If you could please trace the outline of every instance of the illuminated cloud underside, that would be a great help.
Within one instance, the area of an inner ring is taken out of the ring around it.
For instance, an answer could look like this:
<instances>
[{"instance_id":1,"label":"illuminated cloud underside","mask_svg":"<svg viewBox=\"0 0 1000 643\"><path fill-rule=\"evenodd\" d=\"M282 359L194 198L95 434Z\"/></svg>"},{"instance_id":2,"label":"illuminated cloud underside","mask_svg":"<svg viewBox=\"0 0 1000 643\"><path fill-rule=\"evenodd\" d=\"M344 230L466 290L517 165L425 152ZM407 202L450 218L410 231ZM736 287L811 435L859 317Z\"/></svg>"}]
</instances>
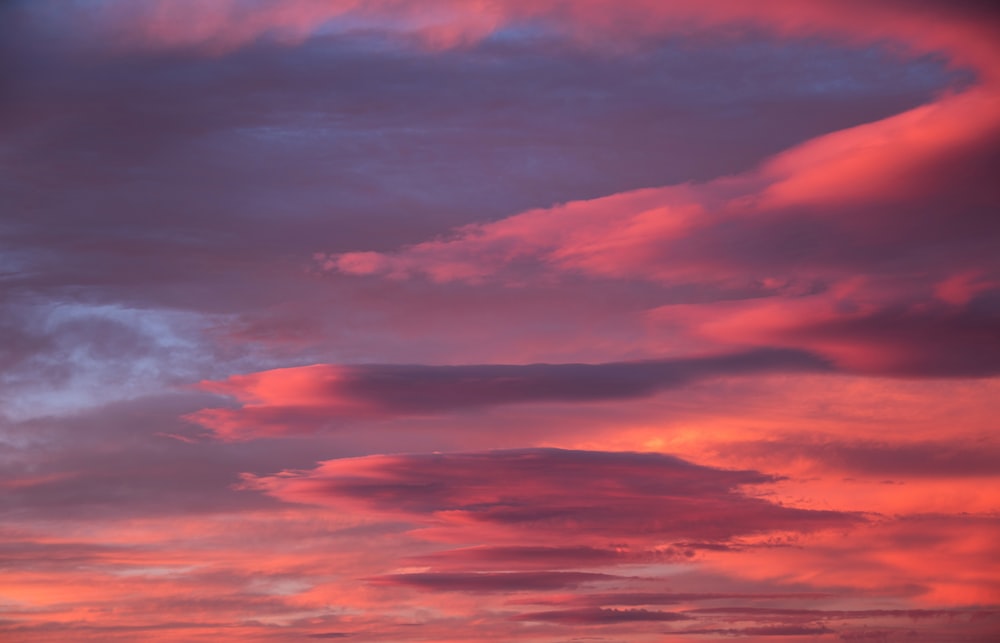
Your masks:
<instances>
[{"instance_id":1,"label":"illuminated cloud underside","mask_svg":"<svg viewBox=\"0 0 1000 643\"><path fill-rule=\"evenodd\" d=\"M1000 12L981 0L422 1L284 0L16 0L0 5L0 73L4 77L0 193L0 461L0 639L14 641L631 641L993 641L1000 635L1000 447L995 420L1000 414Z\"/></svg>"}]
</instances>

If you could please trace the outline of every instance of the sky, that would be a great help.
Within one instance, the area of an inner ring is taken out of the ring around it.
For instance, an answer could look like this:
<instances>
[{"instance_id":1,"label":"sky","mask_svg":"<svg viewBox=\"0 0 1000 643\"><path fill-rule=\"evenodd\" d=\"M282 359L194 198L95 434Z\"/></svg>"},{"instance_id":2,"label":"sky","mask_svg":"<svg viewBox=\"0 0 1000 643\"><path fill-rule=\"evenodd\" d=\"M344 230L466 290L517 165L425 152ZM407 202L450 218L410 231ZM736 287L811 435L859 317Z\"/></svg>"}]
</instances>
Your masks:
<instances>
[{"instance_id":1,"label":"sky","mask_svg":"<svg viewBox=\"0 0 1000 643\"><path fill-rule=\"evenodd\" d=\"M230 642L805 643L986 643L1000 636L1000 10L986 0L6 0L0 11L0 639L12 642Z\"/></svg>"}]
</instances>

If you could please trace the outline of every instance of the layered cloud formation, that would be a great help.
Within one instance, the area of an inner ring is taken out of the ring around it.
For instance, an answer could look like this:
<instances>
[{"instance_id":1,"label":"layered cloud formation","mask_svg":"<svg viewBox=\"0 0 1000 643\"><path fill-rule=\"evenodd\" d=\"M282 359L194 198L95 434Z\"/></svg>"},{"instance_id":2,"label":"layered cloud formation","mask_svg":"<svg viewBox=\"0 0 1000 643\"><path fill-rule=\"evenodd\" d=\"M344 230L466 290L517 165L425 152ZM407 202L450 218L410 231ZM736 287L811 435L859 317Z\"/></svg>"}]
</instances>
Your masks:
<instances>
[{"instance_id":1,"label":"layered cloud formation","mask_svg":"<svg viewBox=\"0 0 1000 643\"><path fill-rule=\"evenodd\" d=\"M532 545L538 531L544 530L540 545L554 540L567 543L595 538L660 542L668 538L722 543L738 535L852 523L850 515L788 508L735 492L738 486L774 481L756 472L712 470L659 454L610 453L535 449L479 453L406 456L373 456L365 459L328 461L309 474L247 479L247 485L288 501L316 504L360 504L370 511L401 514L434 523L455 521L458 525L485 526L511 532L511 540ZM447 529L450 535L461 530Z\"/></svg>"},{"instance_id":2,"label":"layered cloud formation","mask_svg":"<svg viewBox=\"0 0 1000 643\"><path fill-rule=\"evenodd\" d=\"M409 1L387 0L15 0L0 4L0 211L0 565L0 639L15 641L622 641L992 641L1000 630L997 401L1000 397L1000 16L991 2L919 0Z\"/></svg>"},{"instance_id":3,"label":"layered cloud formation","mask_svg":"<svg viewBox=\"0 0 1000 643\"><path fill-rule=\"evenodd\" d=\"M334 425L346 418L432 415L446 412L509 404L557 402L572 403L643 398L662 390L678 388L706 378L774 372L822 372L828 369L823 360L795 351L763 350L726 355L599 364L547 364L448 366L406 365L376 365L346 366L318 365L281 369L231 377L221 382L202 382L200 389L234 397L243 404L239 409L205 409L187 417L211 429L220 437L231 439L312 432Z\"/></svg>"}]
</instances>

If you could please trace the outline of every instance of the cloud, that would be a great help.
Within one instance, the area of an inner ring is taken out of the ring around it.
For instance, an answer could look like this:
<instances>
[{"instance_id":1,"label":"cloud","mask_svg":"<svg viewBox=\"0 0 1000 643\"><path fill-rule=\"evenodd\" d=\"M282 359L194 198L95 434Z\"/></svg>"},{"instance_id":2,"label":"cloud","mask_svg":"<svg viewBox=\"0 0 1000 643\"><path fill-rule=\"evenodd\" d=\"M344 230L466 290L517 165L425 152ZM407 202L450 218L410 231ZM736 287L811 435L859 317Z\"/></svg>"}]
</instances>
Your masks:
<instances>
[{"instance_id":1,"label":"cloud","mask_svg":"<svg viewBox=\"0 0 1000 643\"><path fill-rule=\"evenodd\" d=\"M931 640L947 631L957 632L962 629L969 640L975 640L985 634L998 613L990 610L923 610L919 609L901 610L846 610L781 609L746 607L692 609L682 613L686 616L719 615L734 622L756 622L760 624L750 627L686 630L686 634L713 633L748 636L795 636L837 633L840 640L889 640L901 636L919 640ZM919 633L910 626L917 622L925 624L924 632ZM878 629L871 629L866 623L878 623ZM899 625L900 618L910 622ZM827 625L836 623L836 629Z\"/></svg>"},{"instance_id":2,"label":"cloud","mask_svg":"<svg viewBox=\"0 0 1000 643\"><path fill-rule=\"evenodd\" d=\"M276 506L229 489L241 471L267 469L274 458L297 460L301 467L315 461L315 447L287 442L282 446L248 443L223 447L221 443L173 439L187 435L190 427L178 417L205 404L204 394L168 394L112 403L61 416L49 415L14 422L0 418L0 457L5 463L0 476L0 507L26 521L114 520L132 517L209 515L218 512L249 512Z\"/></svg>"},{"instance_id":3,"label":"cloud","mask_svg":"<svg viewBox=\"0 0 1000 643\"><path fill-rule=\"evenodd\" d=\"M701 608L691 611L695 613L729 614L738 615L748 614L781 617L796 617L808 619L820 618L827 619L856 619L874 616L915 619L962 615L967 616L974 616L981 613L975 611L955 610L932 610L920 609L898 610L857 610L851 611L777 608L737 607L719 607L715 608ZM980 614L994 614L994 611L985 611Z\"/></svg>"},{"instance_id":4,"label":"cloud","mask_svg":"<svg viewBox=\"0 0 1000 643\"><path fill-rule=\"evenodd\" d=\"M260 491L289 502L338 507L353 507L409 521L454 543L481 531L488 540L481 544L501 544L512 536L525 545L545 544L557 538L568 545L592 544L595 538L613 542L658 543L665 539L693 539L709 542L723 542L738 536L788 530L798 532L858 524L860 517L838 512L794 509L743 493L743 486L774 482L774 477L752 471L731 471L698 466L673 457L656 454L573 451L553 449L522 449L490 452L380 456L327 461L311 471L291 471L271 476L246 476L243 489Z\"/></svg>"},{"instance_id":5,"label":"cloud","mask_svg":"<svg viewBox=\"0 0 1000 643\"><path fill-rule=\"evenodd\" d=\"M732 634L756 636L812 636L832 633L834 631L822 626L780 626L749 627L726 631L727 634Z\"/></svg>"},{"instance_id":6,"label":"cloud","mask_svg":"<svg viewBox=\"0 0 1000 643\"><path fill-rule=\"evenodd\" d=\"M816 29L849 32L870 23L822 2L796 11L769 5L756 18L728 3L562 9L501 2L496 36L430 55L387 44L377 32L425 28L398 4L261 3L103 2L70 9L45 2L19 3L17 37L8 39L11 86L3 118L12 138L2 160L11 170L9 253L18 263L2 288L58 300L67 295L146 309L181 308L203 314L214 333L187 331L218 363L259 349L268 353L265 367L309 361L357 361L392 350L387 362L425 361L442 345L455 354L517 334L518 349L546 360L596 359L545 355L567 343L574 315L606 316L608 332L639 338L612 306L597 306L604 296L632 309L652 296L625 297L614 284L580 287L561 299L586 299L590 308L556 322L519 301L472 302L467 290L436 306L425 305L428 289L399 288L378 296L368 280L303 278L303 266L317 249L341 259L354 250L399 258L388 249L412 245L450 228L541 208L554 217L553 203L602 203L602 195L623 195L611 224L581 226L579 244L556 259L575 274L648 278L681 270L680 294L657 291L657 302L752 294L758 281L799 272L801 255L813 253L823 266L899 252L898 244L846 244L836 222L726 221L726 231L686 227L699 208L707 211L743 189L714 179L742 173L770 155L823 133L886 117L930 100L942 87L967 85L970 75L949 72L938 58L902 59L891 51L810 39ZM594 30L622 14L638 32L676 29L678 15L705 16L701 26L760 19L778 27L781 36L766 41L742 34L710 48L698 36L656 41L640 51L618 51L605 37L585 47L568 45L560 28ZM964 112L969 151L906 183L929 187L936 172L973 181L991 164L960 160L993 149L992 138L976 138L980 119L971 100ZM926 6L906 21L880 21L881 29L934 31L954 22L947 8ZM472 253L471 259L427 265L435 271L479 275L495 253ZM86 37L119 53L91 58L50 45ZM356 12L378 14L360 33L339 33L328 20ZM782 155L764 181L780 181L790 167L823 154ZM514 38L522 12L546 23L539 37ZM476 11L465 3L445 3L439 20L458 23ZM660 235L681 234L668 249L677 264L654 266ZM536 285L542 273L530 266L512 277L545 302ZM448 321L463 308L477 322L460 332ZM659 225L656 205L671 209L676 197L679 214ZM803 249L802 237L827 241L823 253ZM657 184L658 205L632 191ZM476 359L489 361L511 351L510 344ZM976 264L966 247L951 259ZM923 238L949 232L935 223ZM897 237L922 226L891 227ZM931 124L941 109L919 112ZM557 236L577 225L556 225Z\"/></svg>"},{"instance_id":7,"label":"cloud","mask_svg":"<svg viewBox=\"0 0 1000 643\"><path fill-rule=\"evenodd\" d=\"M535 600L511 601L512 604L551 604L566 603L594 607L614 605L619 606L630 606L639 605L643 606L685 604L706 601L720 600L724 601L743 600L749 601L786 600L818 600L832 597L828 594L803 592L795 593L714 593L682 592L616 592L612 593L587 594L579 593L561 599L548 597Z\"/></svg>"},{"instance_id":8,"label":"cloud","mask_svg":"<svg viewBox=\"0 0 1000 643\"><path fill-rule=\"evenodd\" d=\"M797 439L791 437L782 440L776 439L757 442L733 442L719 449L752 461L809 463L809 467L816 471L837 471L874 477L935 478L973 478L1000 476L1000 452L995 444L983 439L977 444L971 440L959 442L945 441L895 442L867 440L850 441L842 438L829 438Z\"/></svg>"},{"instance_id":9,"label":"cloud","mask_svg":"<svg viewBox=\"0 0 1000 643\"><path fill-rule=\"evenodd\" d=\"M376 34L311 40L286 48L264 39L210 58L172 49L93 58L55 48L56 39L15 28L16 37L1 39L10 50L2 125L9 137L0 161L10 171L3 192L11 224L4 233L3 298L37 305L36 317L68 301L94 308L111 307L167 323L184 314L172 345L149 356L175 367L161 374L139 361L102 359L75 379L106 395L178 375L188 380L310 362L606 361L647 355L634 310L678 299L686 301L754 292L754 287L688 288L669 294L649 284L599 287L584 280L497 294L499 287L442 289L313 274L310 257L317 251L382 250L414 243L464 223L497 219L515 212L647 186L706 180L736 172L806 138L894 113L927 100L957 77L936 59L900 60L885 50L849 50L827 42L738 40L707 49L696 37L658 43L640 55L614 55L545 38L493 42L427 55L387 46ZM6 311L12 360L35 334L37 322ZM44 369L21 360L18 373L34 383L44 371L68 368L59 359ZM608 342L592 342L588 329L632 343L625 355ZM77 10L50 5L46 20L72 14ZM68 30L88 34L89 19L79 15ZM50 394L58 387L48 381L33 386ZM99 377L98 368L120 373L118 379Z\"/></svg>"},{"instance_id":10,"label":"cloud","mask_svg":"<svg viewBox=\"0 0 1000 643\"><path fill-rule=\"evenodd\" d=\"M416 565L429 565L436 569L465 569L469 568L502 570L539 568L548 570L569 568L611 566L645 559L642 552L633 553L621 548L616 549L582 546L571 547L551 546L480 546L449 550L413 557L408 561Z\"/></svg>"},{"instance_id":11,"label":"cloud","mask_svg":"<svg viewBox=\"0 0 1000 643\"><path fill-rule=\"evenodd\" d=\"M950 49L961 53L964 62L990 60L989 38L998 31L996 13L970 3L919 2L902 4L895 0L872 2L817 0L789 5L782 2L763 2L752 9L731 0L696 2L686 0L664 4L595 2L567 7L556 1L506 0L485 5L454 0L433 0L416 7L386 0L368 2L296 0L261 5L247 0L227 0L207 5L191 0L102 0L81 8L59 12L42 2L19 11L37 30L65 34L70 23L86 18L76 43L114 50L145 49L192 49L217 55L265 38L291 45L300 44L310 37L367 30L388 32L436 49L466 45L507 30L530 24L567 32L584 42L633 41L658 34L730 24L764 26L784 36L847 35L858 41L889 37L902 40L918 51Z\"/></svg>"},{"instance_id":12,"label":"cloud","mask_svg":"<svg viewBox=\"0 0 1000 643\"><path fill-rule=\"evenodd\" d=\"M773 636L820 636L824 634L832 634L836 632L823 626L793 625L771 625L762 627L751 627L708 629L691 629L683 630L680 634L722 634L730 636L763 636L769 638Z\"/></svg>"},{"instance_id":13,"label":"cloud","mask_svg":"<svg viewBox=\"0 0 1000 643\"><path fill-rule=\"evenodd\" d=\"M1000 198L991 176L1000 146L1000 99L992 73L1000 54L982 38L996 30L996 18L967 6L950 15L945 8L922 4L907 15L907 24L893 33L919 48L936 41L956 60L973 61L979 75L976 81L918 107L809 140L776 155L754 168L704 181L628 191L525 211L499 220L456 227L450 234L392 251L331 252L320 256L320 265L336 273L399 280L418 279L437 283L500 284L518 288L541 279L647 280L669 287L720 288L761 287L760 297L743 302L748 315L760 321L770 312L772 328L741 328L718 315L725 307L705 310L721 330L711 339L771 346L791 346L823 355L848 372L909 377L987 377L1000 373L995 297L976 290L960 292L945 286L961 276L980 272L989 283L1000 275L1000 267L990 241L999 233L993 212ZM856 35L867 31L852 16L820 3L762 18L790 31L804 28L797 20L809 15L831 30L851 27ZM843 298L824 295L866 280L869 285ZM901 9L890 2L870 11L892 13ZM726 4L731 19L745 19L744 13ZM703 9L711 22L722 4ZM902 287L899 296L886 294L894 286Z\"/></svg>"},{"instance_id":14,"label":"cloud","mask_svg":"<svg viewBox=\"0 0 1000 643\"><path fill-rule=\"evenodd\" d=\"M715 543L701 543L678 542L667 544L658 544L653 547L630 547L620 543L610 546L552 546L484 545L439 551L407 558L407 563L416 566L428 566L436 570L464 570L469 569L498 571L542 569L540 570L616 567L627 565L653 565L692 562L700 551L742 551L750 546ZM645 596L642 594L632 594L632 598ZM685 596L676 593L674 597Z\"/></svg>"},{"instance_id":15,"label":"cloud","mask_svg":"<svg viewBox=\"0 0 1000 643\"><path fill-rule=\"evenodd\" d=\"M999 196L986 177L995 160L1000 122L995 116L1000 100L993 91L974 90L885 119L820 137L777 156L757 170L698 184L646 189L524 212L492 223L466 225L444 238L413 245L391 253L362 252L333 254L322 261L328 269L356 275L381 275L391 278L427 277L436 282L498 280L520 284L527 270L621 279L647 279L668 283L780 278L792 272L828 279L859 272L906 274L919 268L975 269L996 264L981 235L996 234L996 221L986 213ZM940 245L929 255L924 245L933 241Z\"/></svg>"},{"instance_id":16,"label":"cloud","mask_svg":"<svg viewBox=\"0 0 1000 643\"><path fill-rule=\"evenodd\" d=\"M817 532L810 536L809 546L754 550L752 556L705 560L708 564L753 578L775 578L774 572L780 565L785 582L807 581L813 587L849 587L868 596L910 596L902 604L901 616L907 616L907 609L940 609L982 606L993 612L998 585L995 580L998 564L990 555L1000 523L991 511L983 513L924 513L911 509L906 514L874 518L865 528L853 530L849 538L835 531ZM918 501L929 495L951 495L952 503L962 502L964 490L953 493L930 486L931 492L900 486L899 495L913 493ZM871 603L856 605L857 610L869 609ZM910 579L901 583L893 579Z\"/></svg>"},{"instance_id":17,"label":"cloud","mask_svg":"<svg viewBox=\"0 0 1000 643\"><path fill-rule=\"evenodd\" d=\"M734 345L786 346L822 355L843 371L904 377L988 377L1000 373L1000 292L990 285L975 293L952 293L944 296L953 298L963 294L969 299L952 303L940 300L940 289L934 284L914 284L903 279L868 280L861 278L815 294L768 298L761 301L723 302L702 307L684 306L666 306L651 314L658 319L686 327L691 334Z\"/></svg>"},{"instance_id":18,"label":"cloud","mask_svg":"<svg viewBox=\"0 0 1000 643\"><path fill-rule=\"evenodd\" d=\"M0 563L0 638L21 641L279 641L321 639L461 642L480 631L503 641L715 639L986 640L997 630L995 376L1000 374L997 152L1000 147L1000 21L994 4L972 0L679 0L675 1L451 0L10 0L0 3L0 211L5 212L0 255Z\"/></svg>"},{"instance_id":19,"label":"cloud","mask_svg":"<svg viewBox=\"0 0 1000 643\"><path fill-rule=\"evenodd\" d=\"M510 572L433 572L396 574L373 577L365 580L377 584L406 586L434 591L483 592L549 591L560 589L574 589L586 584L618 580L622 577L607 574L579 572L545 571L533 572L512 571Z\"/></svg>"},{"instance_id":20,"label":"cloud","mask_svg":"<svg viewBox=\"0 0 1000 643\"><path fill-rule=\"evenodd\" d=\"M343 418L431 414L514 403L581 402L639 398L708 378L771 372L823 372L826 364L804 352L763 350L725 355L601 364L472 365L454 366L402 365L370 365L350 366L318 365L288 368L231 377L221 382L202 382L200 389L236 398L242 406L236 409L207 409L188 415L188 419L208 427L220 437L231 440L314 432Z\"/></svg>"},{"instance_id":21,"label":"cloud","mask_svg":"<svg viewBox=\"0 0 1000 643\"><path fill-rule=\"evenodd\" d=\"M529 621L541 621L557 623L564 625L577 626L608 625L635 622L669 622L689 620L690 617L677 613L639 609L588 609L564 610L548 611L523 614L516 616L516 620Z\"/></svg>"}]
</instances>

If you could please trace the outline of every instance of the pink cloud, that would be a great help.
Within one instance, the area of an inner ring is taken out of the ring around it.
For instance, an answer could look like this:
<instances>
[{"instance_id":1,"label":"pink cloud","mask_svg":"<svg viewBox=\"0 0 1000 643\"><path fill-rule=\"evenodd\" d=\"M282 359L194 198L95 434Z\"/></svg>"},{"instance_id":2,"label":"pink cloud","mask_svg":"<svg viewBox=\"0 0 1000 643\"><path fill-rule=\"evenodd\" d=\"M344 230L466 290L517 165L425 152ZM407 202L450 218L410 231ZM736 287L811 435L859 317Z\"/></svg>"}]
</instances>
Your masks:
<instances>
[{"instance_id":1,"label":"pink cloud","mask_svg":"<svg viewBox=\"0 0 1000 643\"><path fill-rule=\"evenodd\" d=\"M639 398L713 377L771 372L825 371L826 363L802 352L765 350L689 358L596 364L462 365L454 366L406 365L366 365L352 366L318 365L280 369L230 377L223 381L205 381L198 386L205 391L233 397L242 404L239 408L209 408L186 415L187 419L207 427L224 440L240 440L261 437L314 433L345 419L402 416L417 417L467 409L519 403L566 403Z\"/></svg>"},{"instance_id":2,"label":"pink cloud","mask_svg":"<svg viewBox=\"0 0 1000 643\"><path fill-rule=\"evenodd\" d=\"M272 476L246 476L244 488L264 492L285 501L336 507L353 507L413 521L450 540L461 540L464 529L501 541L515 537L523 542L542 544L557 539L567 543L591 544L596 539L618 542L656 543L666 539L692 539L723 542L736 536L784 530L811 530L852 525L860 519L850 514L792 509L740 492L740 487L774 482L775 478L752 471L728 471L697 466L672 457L655 454L586 452L545 449L527 449L478 453L383 456L328 461L311 471L286 472Z\"/></svg>"},{"instance_id":3,"label":"pink cloud","mask_svg":"<svg viewBox=\"0 0 1000 643\"><path fill-rule=\"evenodd\" d=\"M299 0L260 4L241 0L226 0L208 5L191 0L105 0L90 9L88 26L114 44L161 47L199 47L223 52L269 35L296 44L342 18L341 30L376 28L421 36L423 42L436 47L451 47L479 40L508 25L534 20L560 26L581 39L594 40L597 35L628 41L650 35L733 24L766 26L782 35L835 35L854 43L889 38L900 40L919 52L949 50L965 64L996 62L996 51L991 40L996 32L988 9L974 3L899 2L895 0L875 2L812 0L791 5L780 0L765 0L752 7L734 0L680 1L665 3L632 2L622 3L601 2L567 5L554 1L506 0L488 3L453 0L431 0L418 5L382 0L375 2Z\"/></svg>"},{"instance_id":4,"label":"pink cloud","mask_svg":"<svg viewBox=\"0 0 1000 643\"><path fill-rule=\"evenodd\" d=\"M1000 33L993 5L975 0L623 1L98 0L69 4L44 0L0 5L0 58L13 81L0 164L13 174L2 274L0 500L0 639L15 641L468 641L475 638L552 643L578 637L658 641L986 641L998 631L996 376L1000 373L997 151L1000 147ZM723 62L679 64L719 41ZM859 72L870 56L900 58L872 76ZM814 49L828 70L785 62ZM96 381L86 402L66 383ZM139 376L159 393L130 389Z\"/></svg>"},{"instance_id":5,"label":"pink cloud","mask_svg":"<svg viewBox=\"0 0 1000 643\"><path fill-rule=\"evenodd\" d=\"M598 573L555 571L506 571L504 572L424 572L397 574L373 577L365 580L376 584L405 586L434 591L442 591L484 593L505 593L527 591L547 591L579 588L584 585L620 580L620 576Z\"/></svg>"},{"instance_id":6,"label":"pink cloud","mask_svg":"<svg viewBox=\"0 0 1000 643\"><path fill-rule=\"evenodd\" d=\"M583 609L536 612L518 615L516 619L527 621L546 621L575 626L587 626L616 624L620 623L645 621L650 622L668 622L689 620L691 618L679 613L639 609L623 609L583 608Z\"/></svg>"},{"instance_id":7,"label":"pink cloud","mask_svg":"<svg viewBox=\"0 0 1000 643\"><path fill-rule=\"evenodd\" d=\"M459 227L450 238L421 243L393 253L362 252L323 256L322 266L350 274L379 274L396 279L422 275L436 282L502 280L515 285L536 271L658 281L713 283L777 280L797 269L814 278L833 278L847 271L882 272L886 255L900 255L900 273L918 270L906 242L937 235L944 243L945 256L931 259L952 269L964 259L947 245L966 245L970 235L995 234L995 224L980 213L999 196L983 177L1000 134L1000 98L991 90L972 91L874 123L844 130L803 144L772 159L756 171L699 184L641 190L519 214L500 221ZM984 251L965 258L971 268L996 267Z\"/></svg>"},{"instance_id":8,"label":"pink cloud","mask_svg":"<svg viewBox=\"0 0 1000 643\"><path fill-rule=\"evenodd\" d=\"M958 305L941 302L931 291L931 285L920 287L915 293L905 279L880 283L857 279L816 294L721 303L703 306L666 306L651 314L665 323L682 324L691 334L738 346L781 346L809 351L831 360L839 369L851 372L910 377L980 377L1000 373L1000 335L996 330L1000 321L996 307L997 291L982 288L975 298Z\"/></svg>"}]
</instances>

